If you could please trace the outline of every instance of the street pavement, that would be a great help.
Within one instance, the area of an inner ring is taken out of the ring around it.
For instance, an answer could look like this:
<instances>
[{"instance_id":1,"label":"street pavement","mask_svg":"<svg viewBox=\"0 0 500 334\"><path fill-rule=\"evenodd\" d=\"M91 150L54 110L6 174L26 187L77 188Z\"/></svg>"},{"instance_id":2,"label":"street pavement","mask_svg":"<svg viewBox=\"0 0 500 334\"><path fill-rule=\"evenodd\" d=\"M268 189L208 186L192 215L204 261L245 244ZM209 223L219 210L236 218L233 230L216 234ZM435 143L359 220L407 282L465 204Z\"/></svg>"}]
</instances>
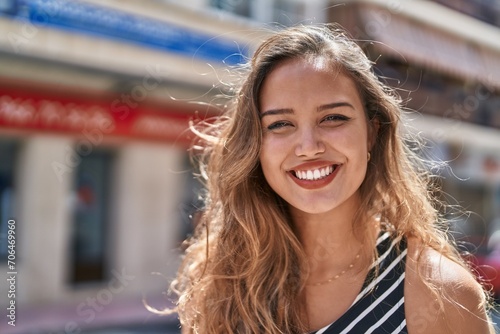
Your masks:
<instances>
[{"instance_id":1,"label":"street pavement","mask_svg":"<svg viewBox=\"0 0 500 334\"><path fill-rule=\"evenodd\" d=\"M122 327L109 328L105 328L89 331L83 331L82 334L137 334L141 333L154 334L180 334L179 323L170 320L164 323L149 325L141 325ZM495 327L496 333L500 333L500 308L492 313L493 322L497 324Z\"/></svg>"},{"instance_id":2,"label":"street pavement","mask_svg":"<svg viewBox=\"0 0 500 334\"><path fill-rule=\"evenodd\" d=\"M105 328L82 331L81 334L181 334L178 322L166 321L165 323L147 324L149 325L143 324L132 325L120 327L109 327Z\"/></svg>"}]
</instances>

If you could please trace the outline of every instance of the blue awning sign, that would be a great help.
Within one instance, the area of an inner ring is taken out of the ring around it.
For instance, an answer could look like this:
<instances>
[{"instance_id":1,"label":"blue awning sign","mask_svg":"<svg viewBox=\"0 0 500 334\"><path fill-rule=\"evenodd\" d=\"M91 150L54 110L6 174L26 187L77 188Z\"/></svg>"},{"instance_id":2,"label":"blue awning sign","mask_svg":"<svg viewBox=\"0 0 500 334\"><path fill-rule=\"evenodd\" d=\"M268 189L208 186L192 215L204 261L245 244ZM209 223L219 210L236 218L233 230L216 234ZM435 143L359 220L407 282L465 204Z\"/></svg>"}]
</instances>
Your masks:
<instances>
[{"instance_id":1,"label":"blue awning sign","mask_svg":"<svg viewBox=\"0 0 500 334\"><path fill-rule=\"evenodd\" d=\"M242 63L248 54L248 50L239 46L235 41L216 36L211 36L195 30L175 25L171 23L105 7L76 1L60 0L19 0L15 2L6 2L4 7L0 6L0 11L21 20L29 21L35 26L40 25L49 26L60 29L69 30L75 33L89 34L136 44L143 46L180 54L187 57L216 61L231 65Z\"/></svg>"}]
</instances>

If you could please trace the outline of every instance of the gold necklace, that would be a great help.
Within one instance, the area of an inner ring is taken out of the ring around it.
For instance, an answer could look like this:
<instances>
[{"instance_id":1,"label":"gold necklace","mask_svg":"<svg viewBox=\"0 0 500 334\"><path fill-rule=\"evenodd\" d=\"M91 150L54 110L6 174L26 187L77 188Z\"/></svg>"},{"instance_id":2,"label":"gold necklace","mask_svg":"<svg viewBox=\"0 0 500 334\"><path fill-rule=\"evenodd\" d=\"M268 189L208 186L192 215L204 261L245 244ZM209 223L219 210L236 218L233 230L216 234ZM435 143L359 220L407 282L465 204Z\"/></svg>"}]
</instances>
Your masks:
<instances>
[{"instance_id":1,"label":"gold necklace","mask_svg":"<svg viewBox=\"0 0 500 334\"><path fill-rule=\"evenodd\" d=\"M345 269L339 273L332 277L331 277L325 281L318 282L314 283L306 284L306 286L318 286L330 283L337 279L343 275L348 271L354 267L355 263L360 257L361 252L363 248L363 245L362 245L360 250L356 255L352 263Z\"/></svg>"}]
</instances>

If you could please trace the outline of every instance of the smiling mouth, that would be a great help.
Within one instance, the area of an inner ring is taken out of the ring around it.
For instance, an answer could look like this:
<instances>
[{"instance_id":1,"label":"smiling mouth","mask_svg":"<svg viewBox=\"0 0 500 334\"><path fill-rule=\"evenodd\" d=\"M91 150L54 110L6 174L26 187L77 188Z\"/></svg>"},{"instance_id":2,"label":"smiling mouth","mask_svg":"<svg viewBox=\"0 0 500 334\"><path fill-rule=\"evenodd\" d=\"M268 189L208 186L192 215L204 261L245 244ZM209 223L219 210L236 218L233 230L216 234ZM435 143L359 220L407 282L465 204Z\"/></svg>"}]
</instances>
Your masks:
<instances>
[{"instance_id":1,"label":"smiling mouth","mask_svg":"<svg viewBox=\"0 0 500 334\"><path fill-rule=\"evenodd\" d=\"M292 170L292 175L298 179L303 180L308 180L312 181L319 180L325 178L331 174L337 169L339 165L332 165L330 166L326 166L326 167L309 170Z\"/></svg>"}]
</instances>

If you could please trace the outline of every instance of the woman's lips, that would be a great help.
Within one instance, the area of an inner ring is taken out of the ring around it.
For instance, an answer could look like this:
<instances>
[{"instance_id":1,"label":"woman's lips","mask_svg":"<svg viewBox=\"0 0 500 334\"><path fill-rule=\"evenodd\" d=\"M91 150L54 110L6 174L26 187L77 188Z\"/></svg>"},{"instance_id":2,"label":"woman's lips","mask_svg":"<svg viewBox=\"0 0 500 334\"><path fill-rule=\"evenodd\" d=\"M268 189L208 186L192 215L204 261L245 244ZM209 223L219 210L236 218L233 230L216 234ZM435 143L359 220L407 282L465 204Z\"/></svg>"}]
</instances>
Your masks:
<instances>
[{"instance_id":1,"label":"woman's lips","mask_svg":"<svg viewBox=\"0 0 500 334\"><path fill-rule=\"evenodd\" d=\"M338 173L342 166L335 164L319 168L303 169L290 170L289 175L295 183L301 187L307 189L318 189L323 187L327 185L332 182Z\"/></svg>"}]
</instances>

